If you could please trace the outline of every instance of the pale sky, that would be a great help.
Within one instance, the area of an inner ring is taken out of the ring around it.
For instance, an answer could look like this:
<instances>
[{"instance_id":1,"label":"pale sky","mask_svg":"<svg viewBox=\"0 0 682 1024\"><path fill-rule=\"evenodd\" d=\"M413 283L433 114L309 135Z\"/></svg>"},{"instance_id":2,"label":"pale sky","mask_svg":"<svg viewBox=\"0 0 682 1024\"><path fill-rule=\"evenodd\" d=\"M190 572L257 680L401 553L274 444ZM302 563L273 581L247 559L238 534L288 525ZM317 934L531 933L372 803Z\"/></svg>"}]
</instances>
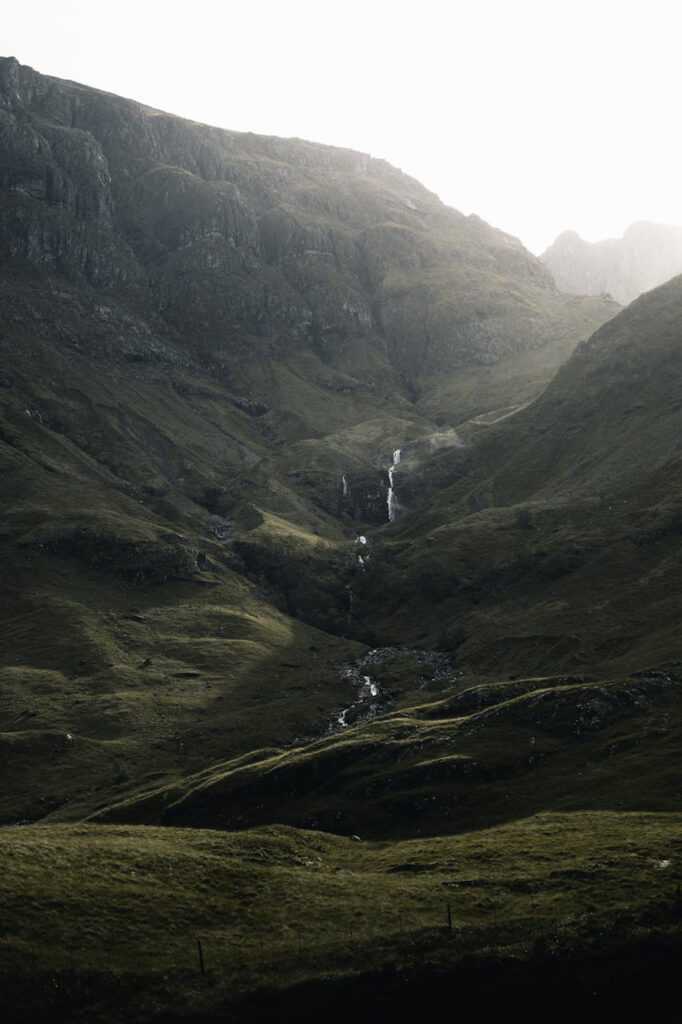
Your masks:
<instances>
[{"instance_id":1,"label":"pale sky","mask_svg":"<svg viewBox=\"0 0 682 1024\"><path fill-rule=\"evenodd\" d=\"M517 236L534 252L540 253L563 229L572 228L589 240L619 236L630 222L648 220L682 224L681 64L682 8L675 0L590 0L454 0L450 2L361 0L237 0L121 0L106 4L93 0L35 0L5 6L2 17L1 56L13 56L39 71L111 91L185 117L236 130L303 138L361 150L391 161L464 213L473 213Z\"/></svg>"}]
</instances>

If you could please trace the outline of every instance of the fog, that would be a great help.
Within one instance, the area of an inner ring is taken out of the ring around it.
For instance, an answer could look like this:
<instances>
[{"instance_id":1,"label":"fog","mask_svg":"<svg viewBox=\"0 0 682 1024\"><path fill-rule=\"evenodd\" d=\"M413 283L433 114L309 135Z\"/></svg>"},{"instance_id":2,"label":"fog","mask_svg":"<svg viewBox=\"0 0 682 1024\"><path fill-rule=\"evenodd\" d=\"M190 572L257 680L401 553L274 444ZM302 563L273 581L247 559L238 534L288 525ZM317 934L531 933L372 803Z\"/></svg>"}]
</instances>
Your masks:
<instances>
[{"instance_id":1,"label":"fog","mask_svg":"<svg viewBox=\"0 0 682 1024\"><path fill-rule=\"evenodd\" d=\"M573 228L588 240L617 236L635 219L682 223L677 133L679 21L674 5L654 0L646 5L599 0L558 3L516 1L390 3L378 0L325 3L298 0L249 4L200 0L191 4L121 0L115 7L78 0L58 4L35 0L29 5L13 5L3 12L2 56L12 56L44 73L72 79L137 99L170 112L231 129L305 138L366 151L395 163L464 213L474 212L521 239L532 251L541 252L562 229Z\"/></svg>"}]
</instances>

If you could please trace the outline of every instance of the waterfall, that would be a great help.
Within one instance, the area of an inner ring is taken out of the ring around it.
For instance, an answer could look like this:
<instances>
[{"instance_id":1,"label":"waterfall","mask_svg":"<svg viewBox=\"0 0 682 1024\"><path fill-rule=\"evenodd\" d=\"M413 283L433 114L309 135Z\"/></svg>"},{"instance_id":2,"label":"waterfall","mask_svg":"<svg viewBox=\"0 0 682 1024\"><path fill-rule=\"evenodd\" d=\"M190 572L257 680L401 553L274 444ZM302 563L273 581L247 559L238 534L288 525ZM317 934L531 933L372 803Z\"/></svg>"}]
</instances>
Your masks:
<instances>
[{"instance_id":1,"label":"waterfall","mask_svg":"<svg viewBox=\"0 0 682 1024\"><path fill-rule=\"evenodd\" d=\"M357 670L352 668L345 673L346 677L352 678L359 687L357 698L350 706L344 709L338 714L336 719L339 726L345 729L351 724L347 721L348 713L361 707L363 703L379 696L379 686L367 675L360 676ZM356 714L356 722L368 717L373 717L377 712L377 704L370 703L364 716L360 717Z\"/></svg>"},{"instance_id":2,"label":"waterfall","mask_svg":"<svg viewBox=\"0 0 682 1024\"><path fill-rule=\"evenodd\" d=\"M345 473L342 477L342 481L343 495L344 498L348 497L348 481Z\"/></svg>"},{"instance_id":3,"label":"waterfall","mask_svg":"<svg viewBox=\"0 0 682 1024\"><path fill-rule=\"evenodd\" d=\"M392 463L388 471L389 486L387 494L387 507L388 521L393 522L396 516L397 508L397 502L394 490L394 473L395 467L401 462L401 449L397 449L393 451L392 459Z\"/></svg>"}]
</instances>

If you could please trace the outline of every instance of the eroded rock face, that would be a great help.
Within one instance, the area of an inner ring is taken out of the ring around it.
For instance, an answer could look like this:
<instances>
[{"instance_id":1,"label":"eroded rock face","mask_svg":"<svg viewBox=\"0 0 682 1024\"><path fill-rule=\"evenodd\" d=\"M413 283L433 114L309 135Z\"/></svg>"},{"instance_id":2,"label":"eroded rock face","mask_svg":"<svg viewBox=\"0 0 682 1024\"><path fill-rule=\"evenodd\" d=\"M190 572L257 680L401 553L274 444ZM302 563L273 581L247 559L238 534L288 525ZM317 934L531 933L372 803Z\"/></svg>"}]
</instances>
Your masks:
<instances>
[{"instance_id":1,"label":"eroded rock face","mask_svg":"<svg viewBox=\"0 0 682 1024\"><path fill-rule=\"evenodd\" d=\"M595 295L607 293L625 306L644 292L656 287L682 272L682 227L642 222L629 226L621 238L590 243L585 241L573 230L562 233L540 258L552 274L559 289L570 294Z\"/></svg>"},{"instance_id":2,"label":"eroded rock face","mask_svg":"<svg viewBox=\"0 0 682 1024\"><path fill-rule=\"evenodd\" d=\"M337 358L367 341L415 387L418 378L460 365L489 364L515 351L555 344L563 300L555 295L548 272L515 239L444 206L433 194L383 161L334 147L225 131L185 121L96 90L42 76L11 58L0 60L0 256L103 288L125 287L194 343L222 352L234 348L235 336L265 339L276 355L306 345L326 359Z\"/></svg>"},{"instance_id":3,"label":"eroded rock face","mask_svg":"<svg viewBox=\"0 0 682 1024\"><path fill-rule=\"evenodd\" d=\"M73 111L56 86L12 59L0 62L0 254L4 260L21 260L40 268L58 272L72 278L82 277L97 285L107 286L135 281L141 275L131 251L115 227L111 177L104 149L95 136L74 123Z\"/></svg>"}]
</instances>

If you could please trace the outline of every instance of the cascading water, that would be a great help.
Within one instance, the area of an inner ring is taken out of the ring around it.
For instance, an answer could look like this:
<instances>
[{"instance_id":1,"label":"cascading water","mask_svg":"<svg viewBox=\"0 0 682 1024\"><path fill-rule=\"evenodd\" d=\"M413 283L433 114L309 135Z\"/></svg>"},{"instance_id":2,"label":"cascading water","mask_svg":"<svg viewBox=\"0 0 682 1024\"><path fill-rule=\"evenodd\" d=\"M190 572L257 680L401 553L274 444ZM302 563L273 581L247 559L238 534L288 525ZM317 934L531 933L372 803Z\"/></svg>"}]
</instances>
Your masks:
<instances>
[{"instance_id":1,"label":"cascading water","mask_svg":"<svg viewBox=\"0 0 682 1024\"><path fill-rule=\"evenodd\" d=\"M388 521L393 522L396 516L397 508L397 502L394 489L394 473L395 467L401 462L401 448L393 451L393 460L388 472L389 486L387 494L387 505Z\"/></svg>"},{"instance_id":2,"label":"cascading water","mask_svg":"<svg viewBox=\"0 0 682 1024\"><path fill-rule=\"evenodd\" d=\"M379 696L379 686L372 681L371 677L367 675L363 675L356 680L359 684L359 688L357 700L348 707L342 710L337 716L337 724L343 728L347 728L349 724L347 717L348 713L361 706L365 702L370 701ZM376 705L369 702L367 714L372 717L377 713ZM352 667L345 672L346 678L357 678L357 673Z\"/></svg>"},{"instance_id":3,"label":"cascading water","mask_svg":"<svg viewBox=\"0 0 682 1024\"><path fill-rule=\"evenodd\" d=\"M344 498L348 497L348 491L349 493L348 485L348 481L345 473L342 477L342 481L343 495Z\"/></svg>"}]
</instances>

